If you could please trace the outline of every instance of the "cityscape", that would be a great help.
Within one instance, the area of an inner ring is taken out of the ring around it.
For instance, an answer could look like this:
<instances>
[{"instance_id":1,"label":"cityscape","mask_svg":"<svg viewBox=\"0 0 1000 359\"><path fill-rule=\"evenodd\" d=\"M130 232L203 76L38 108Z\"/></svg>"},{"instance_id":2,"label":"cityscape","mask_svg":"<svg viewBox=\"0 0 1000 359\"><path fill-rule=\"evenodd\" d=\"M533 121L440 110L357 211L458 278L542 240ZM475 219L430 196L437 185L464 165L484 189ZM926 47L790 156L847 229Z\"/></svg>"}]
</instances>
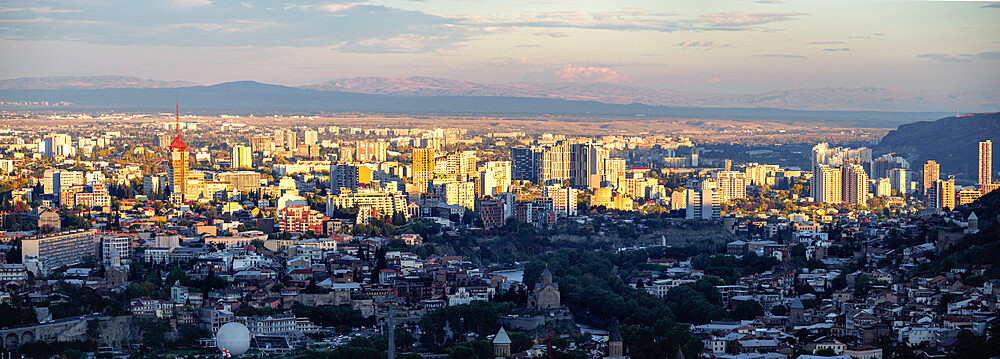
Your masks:
<instances>
[{"instance_id":1,"label":"cityscape","mask_svg":"<svg viewBox=\"0 0 1000 359\"><path fill-rule=\"evenodd\" d=\"M14 52L2 62L0 86L0 358L108 358L485 359L489 358L780 359L1000 358L1000 163L992 154L1000 136L1000 106L994 21L1000 4L982 2L866 3L878 17L901 14L885 27L908 34L843 35L844 40L806 41L830 21L846 20L844 6L766 1L718 4L652 4L602 11L607 4L514 4L418 2L338 2L283 5L196 0L143 4L20 3L0 4L0 44ZM905 19L921 19L936 12L943 18L915 57L868 63L885 54L858 41L909 41L923 31ZM503 57L508 49L578 57L581 65L531 61L510 67L454 57ZM619 40L654 52L657 43L686 58L676 74L665 60L651 70ZM715 55L732 67L749 66L746 76L722 70L713 79L691 78ZM810 55L745 53L750 46L776 52L792 40L824 48ZM584 35L621 53L621 61L609 62L600 49L568 50ZM165 49L204 49L197 66ZM39 61L38 55L77 50L76 59ZM190 24L148 17L153 9L165 16L196 15ZM795 79L799 59L818 74ZM336 70L317 49L343 55ZM262 55L258 58L217 60L218 53ZM863 15L856 26L868 32L880 23ZM934 49L951 41L964 53L951 55ZM691 32L719 40L677 41ZM956 36L951 26L968 25L968 35ZM860 53L848 61L818 59ZM537 36L538 44L509 45Z\"/></svg>"}]
</instances>

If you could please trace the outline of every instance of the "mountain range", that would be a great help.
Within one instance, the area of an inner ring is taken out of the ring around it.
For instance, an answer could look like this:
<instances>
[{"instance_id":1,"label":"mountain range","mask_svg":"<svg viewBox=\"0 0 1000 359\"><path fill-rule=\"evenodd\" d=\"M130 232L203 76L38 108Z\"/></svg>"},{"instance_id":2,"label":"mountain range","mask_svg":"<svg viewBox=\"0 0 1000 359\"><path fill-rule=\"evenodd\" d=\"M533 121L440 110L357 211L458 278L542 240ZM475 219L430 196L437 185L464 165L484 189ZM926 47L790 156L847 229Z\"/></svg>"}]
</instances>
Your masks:
<instances>
[{"instance_id":1,"label":"mountain range","mask_svg":"<svg viewBox=\"0 0 1000 359\"><path fill-rule=\"evenodd\" d=\"M842 127L876 127L891 128L902 123L939 118L946 114L939 112L841 111L811 111L764 108L655 106L637 103L625 104L529 97L471 96L407 96L328 91L241 81L214 85L166 88L87 88L49 89L0 89L0 102L27 103L45 102L66 104L56 108L66 110L161 112L179 99L185 112L216 114L312 114L354 112L376 113L475 114L504 114L513 116L528 115L537 116L554 114L580 116L598 121L606 117L626 117L643 116L692 119L715 119L796 123Z\"/></svg>"},{"instance_id":2,"label":"mountain range","mask_svg":"<svg viewBox=\"0 0 1000 359\"><path fill-rule=\"evenodd\" d=\"M451 97L507 97L555 99L575 101L592 101L613 104L641 104L653 106L730 108L766 108L817 111L884 111L907 112L952 112L958 107L965 112L983 112L1000 110L1000 91L968 91L943 93L870 87L856 88L825 88L799 89L748 94L728 94L685 92L672 90L598 83L514 82L498 84L487 84L439 78L415 76L407 78L371 77L348 78L297 87L303 89L325 91L406 97L446 96ZM161 81L122 76L89 76L85 77L41 77L0 80L0 90L48 90L138 88L170 88L189 87L196 84L179 81Z\"/></svg>"}]
</instances>

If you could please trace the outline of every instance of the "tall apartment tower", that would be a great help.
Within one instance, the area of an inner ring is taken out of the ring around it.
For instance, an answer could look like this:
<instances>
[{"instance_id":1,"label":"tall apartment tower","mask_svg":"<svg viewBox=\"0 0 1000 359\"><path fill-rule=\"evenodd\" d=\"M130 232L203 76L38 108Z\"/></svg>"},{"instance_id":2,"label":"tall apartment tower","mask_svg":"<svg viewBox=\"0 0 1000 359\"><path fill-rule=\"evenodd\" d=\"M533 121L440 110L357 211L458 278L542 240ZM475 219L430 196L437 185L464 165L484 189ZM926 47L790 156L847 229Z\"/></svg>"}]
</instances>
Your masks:
<instances>
[{"instance_id":1,"label":"tall apartment tower","mask_svg":"<svg viewBox=\"0 0 1000 359\"><path fill-rule=\"evenodd\" d=\"M411 167L413 183L422 194L426 190L429 183L434 178L435 156L435 152L433 148L412 148L412 163Z\"/></svg>"},{"instance_id":2,"label":"tall apartment tower","mask_svg":"<svg viewBox=\"0 0 1000 359\"><path fill-rule=\"evenodd\" d=\"M170 202L181 203L186 201L185 195L187 191L187 180L189 176L189 158L188 147L181 137L179 129L179 105L178 103L176 118L177 123L175 136L168 148L170 149L170 167L168 173L169 184L171 188Z\"/></svg>"},{"instance_id":3,"label":"tall apartment tower","mask_svg":"<svg viewBox=\"0 0 1000 359\"><path fill-rule=\"evenodd\" d=\"M986 185L992 182L991 176L992 172L992 143L990 140L979 142L979 185Z\"/></svg>"},{"instance_id":4,"label":"tall apartment tower","mask_svg":"<svg viewBox=\"0 0 1000 359\"><path fill-rule=\"evenodd\" d=\"M843 173L842 197L844 204L857 205L862 205L866 203L868 194L868 176L864 169L861 165L854 164L846 166L842 169Z\"/></svg>"},{"instance_id":5,"label":"tall apartment tower","mask_svg":"<svg viewBox=\"0 0 1000 359\"><path fill-rule=\"evenodd\" d=\"M814 172L814 176L810 185L810 189L813 195L815 201L825 203L841 203L843 200L843 174L842 168L835 168L825 165L819 165Z\"/></svg>"},{"instance_id":6,"label":"tall apartment tower","mask_svg":"<svg viewBox=\"0 0 1000 359\"><path fill-rule=\"evenodd\" d=\"M938 179L935 183L933 189L933 197L931 197L931 207L935 209L943 209L945 208L954 209L955 205L955 183L953 178L946 181Z\"/></svg>"},{"instance_id":7,"label":"tall apartment tower","mask_svg":"<svg viewBox=\"0 0 1000 359\"><path fill-rule=\"evenodd\" d=\"M940 165L933 160L929 160L923 165L922 178L922 194L926 197L936 181L940 179Z\"/></svg>"},{"instance_id":8,"label":"tall apartment tower","mask_svg":"<svg viewBox=\"0 0 1000 359\"><path fill-rule=\"evenodd\" d=\"M241 168L245 167L249 168L252 167L252 160L251 147L247 146L233 146L232 150L231 163L231 168Z\"/></svg>"}]
</instances>

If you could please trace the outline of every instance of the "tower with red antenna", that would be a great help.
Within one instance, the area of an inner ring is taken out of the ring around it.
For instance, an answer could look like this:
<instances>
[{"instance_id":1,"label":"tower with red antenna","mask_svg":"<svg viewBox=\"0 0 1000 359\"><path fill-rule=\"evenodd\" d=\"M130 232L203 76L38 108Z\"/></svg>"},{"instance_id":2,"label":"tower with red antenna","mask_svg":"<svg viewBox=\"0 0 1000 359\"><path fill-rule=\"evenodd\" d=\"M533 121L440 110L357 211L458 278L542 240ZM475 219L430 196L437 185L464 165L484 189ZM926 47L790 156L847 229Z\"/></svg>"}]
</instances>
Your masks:
<instances>
[{"instance_id":1,"label":"tower with red antenna","mask_svg":"<svg viewBox=\"0 0 1000 359\"><path fill-rule=\"evenodd\" d=\"M171 202L178 203L182 203L189 199L187 193L187 185L189 174L189 160L188 147L181 137L179 123L179 100L178 102L175 116L176 134L172 142L168 147L170 151L170 167L168 173L171 192L169 198Z\"/></svg>"}]
</instances>

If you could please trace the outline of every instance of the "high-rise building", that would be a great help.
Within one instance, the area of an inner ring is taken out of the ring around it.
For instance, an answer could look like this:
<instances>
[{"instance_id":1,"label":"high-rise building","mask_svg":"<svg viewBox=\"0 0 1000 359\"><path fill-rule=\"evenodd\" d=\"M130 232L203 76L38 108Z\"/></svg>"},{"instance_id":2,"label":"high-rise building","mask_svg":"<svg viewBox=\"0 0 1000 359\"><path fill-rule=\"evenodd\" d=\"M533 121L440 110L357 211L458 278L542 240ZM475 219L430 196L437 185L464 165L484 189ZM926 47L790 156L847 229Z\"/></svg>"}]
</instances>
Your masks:
<instances>
[{"instance_id":1,"label":"high-rise building","mask_svg":"<svg viewBox=\"0 0 1000 359\"><path fill-rule=\"evenodd\" d=\"M176 117L177 123L175 136L168 148L170 149L170 166L168 172L169 185L171 193L170 198L170 202L184 202L189 199L186 198L187 190L187 180L189 176L189 158L188 147L182 139L180 135L179 112L179 104L178 104Z\"/></svg>"},{"instance_id":2,"label":"high-rise building","mask_svg":"<svg viewBox=\"0 0 1000 359\"><path fill-rule=\"evenodd\" d=\"M593 188L600 187L600 183L604 178L606 161L609 157L608 150L602 146L594 143L578 143L572 145L571 152L572 162L570 168L571 176L574 186L579 186Z\"/></svg>"},{"instance_id":3,"label":"high-rise building","mask_svg":"<svg viewBox=\"0 0 1000 359\"><path fill-rule=\"evenodd\" d=\"M862 205L866 203L868 195L868 177L863 166L855 164L842 167L842 174L843 180L842 191L843 203L853 205Z\"/></svg>"},{"instance_id":4,"label":"high-rise building","mask_svg":"<svg viewBox=\"0 0 1000 359\"><path fill-rule=\"evenodd\" d=\"M572 141L561 141L543 151L542 158L542 164L538 178L538 182L544 184L561 183L565 181L573 179L571 170L572 166Z\"/></svg>"},{"instance_id":5,"label":"high-rise building","mask_svg":"<svg viewBox=\"0 0 1000 359\"><path fill-rule=\"evenodd\" d=\"M810 189L816 202L829 203L841 203L843 200L842 192L843 180L842 168L833 168L827 165L819 165L815 171L810 184Z\"/></svg>"},{"instance_id":6,"label":"high-rise building","mask_svg":"<svg viewBox=\"0 0 1000 359\"><path fill-rule=\"evenodd\" d=\"M627 167L626 164L626 160L622 158L608 158L605 162L605 171L603 180L609 182L613 188L619 188L619 182L624 179Z\"/></svg>"},{"instance_id":7,"label":"high-rise building","mask_svg":"<svg viewBox=\"0 0 1000 359\"><path fill-rule=\"evenodd\" d=\"M388 142L382 141L362 141L357 143L356 142L355 155L355 160L361 162L383 162L387 160Z\"/></svg>"},{"instance_id":8,"label":"high-rise building","mask_svg":"<svg viewBox=\"0 0 1000 359\"><path fill-rule=\"evenodd\" d=\"M445 201L448 204L458 205L464 207L469 210L475 210L475 182L452 182L443 184Z\"/></svg>"},{"instance_id":9,"label":"high-rise building","mask_svg":"<svg viewBox=\"0 0 1000 359\"><path fill-rule=\"evenodd\" d=\"M303 143L309 146L314 146L317 144L318 140L318 132L314 130L308 130L304 132L303 139Z\"/></svg>"},{"instance_id":10,"label":"high-rise building","mask_svg":"<svg viewBox=\"0 0 1000 359\"><path fill-rule=\"evenodd\" d=\"M510 187L511 165L510 161L489 161L484 164L483 170L479 174L478 180L480 184L479 192L480 196L493 196L499 193L508 192Z\"/></svg>"},{"instance_id":11,"label":"high-rise building","mask_svg":"<svg viewBox=\"0 0 1000 359\"><path fill-rule=\"evenodd\" d=\"M427 190L427 186L434 177L435 157L435 152L433 148L413 148L412 151L412 166L411 164L412 177L414 185L417 189L421 193Z\"/></svg>"},{"instance_id":12,"label":"high-rise building","mask_svg":"<svg viewBox=\"0 0 1000 359\"><path fill-rule=\"evenodd\" d=\"M902 168L895 168L890 170L889 169L890 190L900 195L906 195L915 190L911 188L914 175L912 171Z\"/></svg>"},{"instance_id":13,"label":"high-rise building","mask_svg":"<svg viewBox=\"0 0 1000 359\"><path fill-rule=\"evenodd\" d=\"M539 175L541 171L543 159L544 150L537 147L516 147L511 149L512 176L512 180L533 182L534 183L538 182Z\"/></svg>"},{"instance_id":14,"label":"high-rise building","mask_svg":"<svg viewBox=\"0 0 1000 359\"><path fill-rule=\"evenodd\" d=\"M690 187L695 189L686 189L686 219L717 219L721 217L721 210L722 198L715 179L704 179Z\"/></svg>"},{"instance_id":15,"label":"high-rise building","mask_svg":"<svg viewBox=\"0 0 1000 359\"><path fill-rule=\"evenodd\" d=\"M252 158L251 147L245 146L233 146L232 150L231 165L232 168L252 168Z\"/></svg>"},{"instance_id":16,"label":"high-rise building","mask_svg":"<svg viewBox=\"0 0 1000 359\"><path fill-rule=\"evenodd\" d=\"M921 195L927 196L928 192L933 186L936 181L940 178L940 165L933 160L929 160L923 165L922 176L922 181L921 185L922 191Z\"/></svg>"},{"instance_id":17,"label":"high-rise building","mask_svg":"<svg viewBox=\"0 0 1000 359\"><path fill-rule=\"evenodd\" d=\"M938 179L935 183L933 190L933 196L929 204L931 208L942 210L946 208L951 209L955 209L955 184L954 179L944 180Z\"/></svg>"},{"instance_id":18,"label":"high-rise building","mask_svg":"<svg viewBox=\"0 0 1000 359\"><path fill-rule=\"evenodd\" d=\"M545 188L545 195L552 200L552 208L555 214L560 217L577 215L578 211L577 207L579 190L572 188L563 188L559 186L549 186Z\"/></svg>"},{"instance_id":19,"label":"high-rise building","mask_svg":"<svg viewBox=\"0 0 1000 359\"><path fill-rule=\"evenodd\" d=\"M991 184L992 180L991 178L992 172L992 143L989 139L985 141L979 142L979 162L978 160L979 168L979 185L986 185Z\"/></svg>"},{"instance_id":20,"label":"high-rise building","mask_svg":"<svg viewBox=\"0 0 1000 359\"><path fill-rule=\"evenodd\" d=\"M744 173L732 171L721 171L716 173L716 178L722 202L723 201L730 201L734 199L746 198L746 192L747 180Z\"/></svg>"}]
</instances>

